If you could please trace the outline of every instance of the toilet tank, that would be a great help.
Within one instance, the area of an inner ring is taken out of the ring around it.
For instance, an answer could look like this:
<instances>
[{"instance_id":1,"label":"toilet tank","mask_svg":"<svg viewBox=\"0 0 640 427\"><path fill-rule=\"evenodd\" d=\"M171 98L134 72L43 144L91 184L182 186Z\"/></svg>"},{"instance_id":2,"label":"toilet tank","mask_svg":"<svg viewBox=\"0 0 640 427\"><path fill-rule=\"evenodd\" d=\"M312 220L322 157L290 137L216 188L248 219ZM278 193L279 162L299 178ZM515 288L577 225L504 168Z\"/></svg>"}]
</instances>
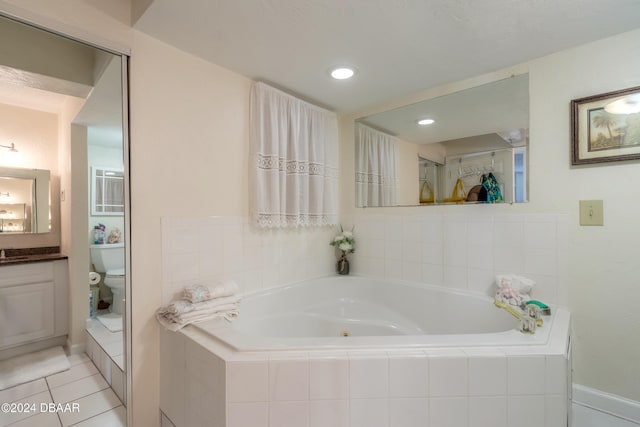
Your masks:
<instances>
[{"instance_id":1,"label":"toilet tank","mask_svg":"<svg viewBox=\"0 0 640 427\"><path fill-rule=\"evenodd\" d=\"M117 243L113 244L96 244L90 245L90 254L91 260L97 272L104 273L111 270L124 268L124 243Z\"/></svg>"}]
</instances>

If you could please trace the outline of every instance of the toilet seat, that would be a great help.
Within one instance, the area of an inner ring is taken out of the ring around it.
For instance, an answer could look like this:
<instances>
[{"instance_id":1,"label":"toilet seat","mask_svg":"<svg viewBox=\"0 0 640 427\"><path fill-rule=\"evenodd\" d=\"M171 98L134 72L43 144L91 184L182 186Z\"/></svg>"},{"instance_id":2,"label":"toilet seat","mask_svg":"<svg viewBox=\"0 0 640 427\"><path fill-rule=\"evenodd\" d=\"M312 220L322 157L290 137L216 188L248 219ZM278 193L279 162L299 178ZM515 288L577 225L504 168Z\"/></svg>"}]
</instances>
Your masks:
<instances>
[{"instance_id":1,"label":"toilet seat","mask_svg":"<svg viewBox=\"0 0 640 427\"><path fill-rule=\"evenodd\" d=\"M117 278L121 277L124 278L125 276L125 269L123 268L119 268L121 269L115 269L109 270L106 272L106 276L108 277Z\"/></svg>"}]
</instances>

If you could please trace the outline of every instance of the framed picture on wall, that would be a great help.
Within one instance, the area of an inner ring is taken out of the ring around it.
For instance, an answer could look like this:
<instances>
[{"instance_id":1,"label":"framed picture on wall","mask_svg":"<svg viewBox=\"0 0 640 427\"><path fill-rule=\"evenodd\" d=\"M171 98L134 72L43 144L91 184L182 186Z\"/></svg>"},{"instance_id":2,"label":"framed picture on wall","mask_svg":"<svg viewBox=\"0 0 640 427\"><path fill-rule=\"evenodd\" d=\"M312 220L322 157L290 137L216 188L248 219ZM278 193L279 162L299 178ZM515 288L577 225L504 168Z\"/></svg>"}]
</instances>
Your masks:
<instances>
[{"instance_id":1,"label":"framed picture on wall","mask_svg":"<svg viewBox=\"0 0 640 427\"><path fill-rule=\"evenodd\" d=\"M640 159L640 86L627 89L571 100L572 122L572 164L576 165Z\"/></svg>"}]
</instances>

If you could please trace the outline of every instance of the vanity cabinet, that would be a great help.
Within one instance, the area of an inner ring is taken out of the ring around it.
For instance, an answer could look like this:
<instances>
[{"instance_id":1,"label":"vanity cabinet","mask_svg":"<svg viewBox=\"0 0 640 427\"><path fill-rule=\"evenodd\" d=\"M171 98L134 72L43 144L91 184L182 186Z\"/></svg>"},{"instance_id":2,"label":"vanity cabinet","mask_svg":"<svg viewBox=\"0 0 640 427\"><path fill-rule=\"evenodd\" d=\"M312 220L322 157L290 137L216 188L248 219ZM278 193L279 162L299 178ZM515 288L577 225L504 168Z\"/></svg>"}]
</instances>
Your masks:
<instances>
[{"instance_id":1,"label":"vanity cabinet","mask_svg":"<svg viewBox=\"0 0 640 427\"><path fill-rule=\"evenodd\" d=\"M57 261L26 263L12 266L8 265L0 267L0 350L6 349L43 340L66 335L68 331L67 301L68 289L68 283L67 260L55 260Z\"/></svg>"}]
</instances>

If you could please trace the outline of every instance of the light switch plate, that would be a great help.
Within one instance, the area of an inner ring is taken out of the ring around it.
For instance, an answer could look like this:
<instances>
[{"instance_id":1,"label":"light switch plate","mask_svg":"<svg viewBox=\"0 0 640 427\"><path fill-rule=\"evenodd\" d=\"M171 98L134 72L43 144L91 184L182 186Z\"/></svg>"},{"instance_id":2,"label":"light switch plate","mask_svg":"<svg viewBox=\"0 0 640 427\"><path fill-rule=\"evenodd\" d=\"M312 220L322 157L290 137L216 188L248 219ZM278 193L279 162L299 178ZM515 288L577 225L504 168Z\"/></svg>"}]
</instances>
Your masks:
<instances>
[{"instance_id":1,"label":"light switch plate","mask_svg":"<svg viewBox=\"0 0 640 427\"><path fill-rule=\"evenodd\" d=\"M580 200L580 226L603 226L603 200Z\"/></svg>"}]
</instances>

